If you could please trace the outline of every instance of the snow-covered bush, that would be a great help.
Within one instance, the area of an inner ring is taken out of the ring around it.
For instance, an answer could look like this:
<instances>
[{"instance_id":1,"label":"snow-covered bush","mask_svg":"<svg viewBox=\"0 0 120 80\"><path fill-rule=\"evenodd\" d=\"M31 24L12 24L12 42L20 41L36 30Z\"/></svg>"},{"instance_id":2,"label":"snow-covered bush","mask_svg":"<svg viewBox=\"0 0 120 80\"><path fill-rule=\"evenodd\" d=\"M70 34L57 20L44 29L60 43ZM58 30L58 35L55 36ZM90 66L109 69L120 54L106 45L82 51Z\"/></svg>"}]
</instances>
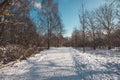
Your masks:
<instances>
[{"instance_id":1,"label":"snow-covered bush","mask_svg":"<svg viewBox=\"0 0 120 80\"><path fill-rule=\"evenodd\" d=\"M8 45L4 47L0 47L0 61L4 64L9 63L7 62L13 61L19 58L21 54L22 55L23 54L23 50L21 49L24 47L17 45Z\"/></svg>"},{"instance_id":2,"label":"snow-covered bush","mask_svg":"<svg viewBox=\"0 0 120 80\"><path fill-rule=\"evenodd\" d=\"M27 48L21 45L6 45L5 47L1 46L0 49L0 62L4 63L2 64L10 63L8 62L13 61L19 59L21 62L21 60L25 60L26 58L32 56L30 55L35 54L43 50L44 49L46 48L42 48L38 47L38 48L34 46L34 47Z\"/></svg>"}]
</instances>

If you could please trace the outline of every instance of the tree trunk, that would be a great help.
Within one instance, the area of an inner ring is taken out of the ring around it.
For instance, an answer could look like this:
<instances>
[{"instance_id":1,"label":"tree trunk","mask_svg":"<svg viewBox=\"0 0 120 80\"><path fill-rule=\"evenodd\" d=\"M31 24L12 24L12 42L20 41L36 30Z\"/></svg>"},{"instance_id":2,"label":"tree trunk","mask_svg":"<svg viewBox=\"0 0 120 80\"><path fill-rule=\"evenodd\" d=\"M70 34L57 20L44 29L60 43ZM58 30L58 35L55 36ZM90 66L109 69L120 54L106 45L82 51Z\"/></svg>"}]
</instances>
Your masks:
<instances>
[{"instance_id":1,"label":"tree trunk","mask_svg":"<svg viewBox=\"0 0 120 80\"><path fill-rule=\"evenodd\" d=\"M48 47L46 48L50 49L50 39L51 35L50 37L50 31L48 29Z\"/></svg>"},{"instance_id":2,"label":"tree trunk","mask_svg":"<svg viewBox=\"0 0 120 80\"><path fill-rule=\"evenodd\" d=\"M85 52L85 31L83 29L83 52Z\"/></svg>"},{"instance_id":3,"label":"tree trunk","mask_svg":"<svg viewBox=\"0 0 120 80\"><path fill-rule=\"evenodd\" d=\"M95 33L93 29L93 49L96 50L96 44L95 37Z\"/></svg>"},{"instance_id":4,"label":"tree trunk","mask_svg":"<svg viewBox=\"0 0 120 80\"><path fill-rule=\"evenodd\" d=\"M109 51L112 47L111 35L111 33L112 32L108 31L108 49Z\"/></svg>"},{"instance_id":5,"label":"tree trunk","mask_svg":"<svg viewBox=\"0 0 120 80\"><path fill-rule=\"evenodd\" d=\"M1 27L0 34L0 42L1 40L0 44L2 44L2 36L4 29L4 24L0 24L2 25L0 27Z\"/></svg>"}]
</instances>

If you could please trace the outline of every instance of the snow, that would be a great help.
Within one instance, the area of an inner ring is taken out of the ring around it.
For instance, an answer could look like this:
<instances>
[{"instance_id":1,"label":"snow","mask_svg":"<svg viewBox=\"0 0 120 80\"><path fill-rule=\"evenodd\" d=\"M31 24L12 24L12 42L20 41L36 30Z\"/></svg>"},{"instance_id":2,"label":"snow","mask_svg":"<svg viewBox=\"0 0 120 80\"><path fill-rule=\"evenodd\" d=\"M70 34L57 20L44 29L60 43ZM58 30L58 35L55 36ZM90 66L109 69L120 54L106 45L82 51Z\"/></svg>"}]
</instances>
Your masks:
<instances>
[{"instance_id":1,"label":"snow","mask_svg":"<svg viewBox=\"0 0 120 80\"><path fill-rule=\"evenodd\" d=\"M75 59L76 68L78 72L78 73L81 78L80 80L82 79L85 80L120 80L120 58L118 57L114 57L106 56L96 55L89 53L83 53L79 52L76 50L72 50L74 55L73 54L74 61ZM97 54L98 50L97 52L95 51L91 51L95 53L96 52ZM103 52L102 50L101 54Z\"/></svg>"},{"instance_id":2,"label":"snow","mask_svg":"<svg viewBox=\"0 0 120 80\"><path fill-rule=\"evenodd\" d=\"M41 3L35 2L34 5L36 8L41 9Z\"/></svg>"},{"instance_id":3,"label":"snow","mask_svg":"<svg viewBox=\"0 0 120 80\"><path fill-rule=\"evenodd\" d=\"M14 65L10 66L0 69L0 80L120 80L120 57L118 56L109 56L107 55L103 56L94 54L99 52L97 51L99 50L93 51L89 51L85 53L82 52L72 48L61 47L63 48L51 48L50 50L46 50L41 52L40 53L33 56L26 60L24 60L20 62L15 63ZM100 52L106 54L105 52L101 50ZM108 55L108 52L107 53Z\"/></svg>"}]
</instances>

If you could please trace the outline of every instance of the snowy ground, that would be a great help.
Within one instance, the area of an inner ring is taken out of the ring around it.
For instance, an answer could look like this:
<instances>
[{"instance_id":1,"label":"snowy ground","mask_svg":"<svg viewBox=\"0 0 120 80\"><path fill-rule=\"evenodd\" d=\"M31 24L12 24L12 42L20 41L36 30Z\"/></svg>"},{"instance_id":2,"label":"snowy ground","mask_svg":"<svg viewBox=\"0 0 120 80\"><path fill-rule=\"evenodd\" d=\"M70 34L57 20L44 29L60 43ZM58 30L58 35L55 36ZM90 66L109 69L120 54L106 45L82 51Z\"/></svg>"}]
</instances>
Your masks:
<instances>
[{"instance_id":1,"label":"snowy ground","mask_svg":"<svg viewBox=\"0 0 120 80\"><path fill-rule=\"evenodd\" d=\"M120 57L118 56L104 56L93 54L95 51L89 51L86 53L79 52L79 51L72 48L66 48L62 47L64 48L52 48L49 50L44 51L39 54L36 54L36 55L29 58L28 60L20 62L17 63L12 66L7 67L0 69L0 80L120 80Z\"/></svg>"}]
</instances>

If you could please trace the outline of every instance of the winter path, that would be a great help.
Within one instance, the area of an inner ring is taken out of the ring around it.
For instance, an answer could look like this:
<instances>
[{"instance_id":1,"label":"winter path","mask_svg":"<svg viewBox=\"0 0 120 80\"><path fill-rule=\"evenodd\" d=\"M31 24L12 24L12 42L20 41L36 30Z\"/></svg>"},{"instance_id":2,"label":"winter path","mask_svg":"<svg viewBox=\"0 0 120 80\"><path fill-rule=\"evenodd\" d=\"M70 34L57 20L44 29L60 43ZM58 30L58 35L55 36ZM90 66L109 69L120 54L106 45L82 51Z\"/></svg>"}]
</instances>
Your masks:
<instances>
[{"instance_id":1,"label":"winter path","mask_svg":"<svg viewBox=\"0 0 120 80\"><path fill-rule=\"evenodd\" d=\"M120 57L113 56L104 56L92 54L94 53L94 50L91 54L91 52L85 53L79 52L79 51L72 48L68 48L62 47L64 48L52 48L49 50L43 51L39 54L36 54L36 55L29 58L28 60L20 62L17 63L12 66L7 67L0 69L0 80L120 80ZM104 50L104 54L106 53Z\"/></svg>"},{"instance_id":2,"label":"winter path","mask_svg":"<svg viewBox=\"0 0 120 80\"><path fill-rule=\"evenodd\" d=\"M72 48L53 48L53 49L41 52L43 54L41 59L41 54L38 54L30 58L26 61L23 61L16 64L10 67L7 67L3 69L1 69L0 74L1 75L2 75L0 79L11 80L79 80L78 74L76 72L75 66L73 60L70 50Z\"/></svg>"}]
</instances>

